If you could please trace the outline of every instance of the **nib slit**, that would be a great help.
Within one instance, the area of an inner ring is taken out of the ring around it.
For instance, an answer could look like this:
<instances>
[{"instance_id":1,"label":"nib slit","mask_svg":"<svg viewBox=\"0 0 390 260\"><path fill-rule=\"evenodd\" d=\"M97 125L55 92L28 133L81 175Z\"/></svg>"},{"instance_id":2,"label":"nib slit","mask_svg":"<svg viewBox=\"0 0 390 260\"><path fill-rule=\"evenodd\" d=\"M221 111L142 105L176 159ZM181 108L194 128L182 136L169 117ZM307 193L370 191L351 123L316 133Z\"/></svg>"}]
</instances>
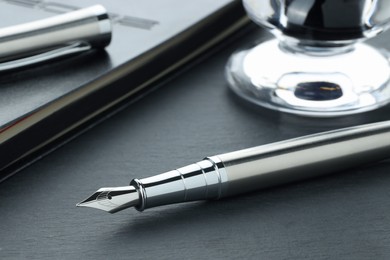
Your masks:
<instances>
[{"instance_id":1,"label":"nib slit","mask_svg":"<svg viewBox=\"0 0 390 260\"><path fill-rule=\"evenodd\" d=\"M81 207L87 207L96 208L110 213L114 213L127 208L137 206L139 202L139 196L138 192L134 186L123 186L125 187L103 188L98 190L89 197L83 201L77 204L76 206Z\"/></svg>"}]
</instances>

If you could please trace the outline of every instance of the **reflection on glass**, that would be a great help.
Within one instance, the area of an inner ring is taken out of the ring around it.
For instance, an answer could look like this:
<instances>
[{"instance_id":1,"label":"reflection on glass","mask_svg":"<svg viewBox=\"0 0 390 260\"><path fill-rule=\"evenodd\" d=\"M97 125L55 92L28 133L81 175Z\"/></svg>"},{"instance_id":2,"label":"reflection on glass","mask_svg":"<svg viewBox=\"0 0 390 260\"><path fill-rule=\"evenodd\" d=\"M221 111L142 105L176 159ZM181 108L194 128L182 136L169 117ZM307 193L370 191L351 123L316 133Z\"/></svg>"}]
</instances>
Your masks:
<instances>
[{"instance_id":1,"label":"reflection on glass","mask_svg":"<svg viewBox=\"0 0 390 260\"><path fill-rule=\"evenodd\" d=\"M227 76L232 89L240 96L256 104L273 109L299 114L313 116L332 116L356 113L377 108L388 103L390 98L389 82L390 76L389 62L386 55L363 43L365 39L376 36L388 28L390 19L390 1L386 0L244 0L244 5L251 19L260 25L268 29L275 35L276 39L265 42L252 49L236 53L231 58L227 67Z\"/></svg>"}]
</instances>

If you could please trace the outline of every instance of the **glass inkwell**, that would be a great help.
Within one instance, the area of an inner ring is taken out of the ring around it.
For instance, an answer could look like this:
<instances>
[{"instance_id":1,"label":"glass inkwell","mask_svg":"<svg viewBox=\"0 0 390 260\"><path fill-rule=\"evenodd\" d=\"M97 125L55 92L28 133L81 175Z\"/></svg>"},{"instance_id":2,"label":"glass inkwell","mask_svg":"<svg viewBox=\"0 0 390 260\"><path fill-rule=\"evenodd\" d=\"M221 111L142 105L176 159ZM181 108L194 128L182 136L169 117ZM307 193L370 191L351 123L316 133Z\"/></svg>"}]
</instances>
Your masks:
<instances>
[{"instance_id":1,"label":"glass inkwell","mask_svg":"<svg viewBox=\"0 0 390 260\"><path fill-rule=\"evenodd\" d=\"M253 21L271 31L277 38L262 43L249 50L241 51L232 55L227 66L227 76L231 89L244 99L261 106L280 111L309 116L325 117L354 114L378 108L390 102L390 69L387 54L362 42L388 29L390 18L390 0L242 0L249 16Z\"/></svg>"}]
</instances>

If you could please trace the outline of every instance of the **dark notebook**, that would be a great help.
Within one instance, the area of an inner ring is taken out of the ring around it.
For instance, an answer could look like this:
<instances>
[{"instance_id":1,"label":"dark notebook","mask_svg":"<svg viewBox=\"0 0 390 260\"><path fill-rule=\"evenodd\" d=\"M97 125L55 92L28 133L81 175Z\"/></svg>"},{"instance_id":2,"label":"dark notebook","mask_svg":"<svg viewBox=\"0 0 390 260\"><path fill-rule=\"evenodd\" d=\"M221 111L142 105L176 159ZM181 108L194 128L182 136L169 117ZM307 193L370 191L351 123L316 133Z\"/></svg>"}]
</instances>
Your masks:
<instances>
[{"instance_id":1,"label":"dark notebook","mask_svg":"<svg viewBox=\"0 0 390 260\"><path fill-rule=\"evenodd\" d=\"M23 167L105 117L122 105L138 98L183 66L233 33L248 22L241 5L241 1L223 0L198 0L194 1L172 0L107 0L97 1L89 0L79 1L71 0L64 3L39 0L0 0L0 28L43 18L99 3L106 7L114 23L112 43L104 50L96 50L17 71L0 72L0 181Z\"/></svg>"}]
</instances>

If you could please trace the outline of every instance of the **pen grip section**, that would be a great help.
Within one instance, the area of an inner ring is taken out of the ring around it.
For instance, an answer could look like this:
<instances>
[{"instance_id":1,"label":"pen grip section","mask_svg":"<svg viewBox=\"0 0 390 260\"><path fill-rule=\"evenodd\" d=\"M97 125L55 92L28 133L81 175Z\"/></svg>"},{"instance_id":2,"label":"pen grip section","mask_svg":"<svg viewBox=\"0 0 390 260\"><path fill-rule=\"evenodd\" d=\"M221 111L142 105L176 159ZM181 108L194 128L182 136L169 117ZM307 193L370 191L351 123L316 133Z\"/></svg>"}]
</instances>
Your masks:
<instances>
[{"instance_id":1,"label":"pen grip section","mask_svg":"<svg viewBox=\"0 0 390 260\"><path fill-rule=\"evenodd\" d=\"M154 176L138 180L139 179L134 179L130 184L134 186L138 189L140 196L140 205L136 208L141 211L147 208L164 205L191 201L211 199L218 199L221 195L221 178L220 172L215 163L209 160L204 160L197 163L193 164L171 171Z\"/></svg>"}]
</instances>

